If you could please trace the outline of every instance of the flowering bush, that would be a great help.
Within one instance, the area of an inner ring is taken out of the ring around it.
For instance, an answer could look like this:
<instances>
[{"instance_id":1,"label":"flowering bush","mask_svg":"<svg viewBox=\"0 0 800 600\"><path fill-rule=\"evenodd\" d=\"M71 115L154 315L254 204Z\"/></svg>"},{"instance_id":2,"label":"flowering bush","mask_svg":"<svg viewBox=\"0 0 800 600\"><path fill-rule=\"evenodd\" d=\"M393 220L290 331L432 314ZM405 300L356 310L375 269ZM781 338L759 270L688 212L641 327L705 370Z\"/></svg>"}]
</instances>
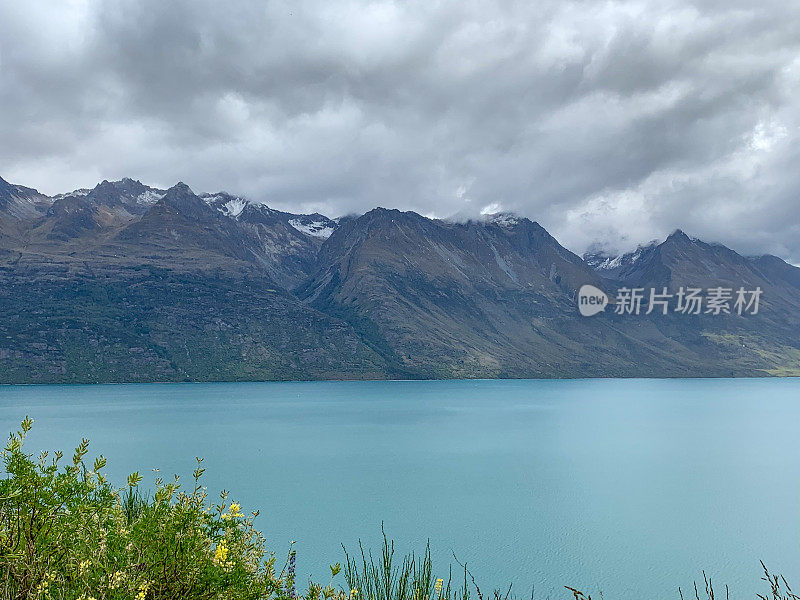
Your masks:
<instances>
[{"instance_id":1,"label":"flowering bush","mask_svg":"<svg viewBox=\"0 0 800 600\"><path fill-rule=\"evenodd\" d=\"M85 462L89 441L83 440L65 465L62 452L43 453L36 459L22 451L25 438L33 423L26 418L19 431L11 435L2 455L6 474L0 482L0 597L6 599L100 600L197 599L295 599L294 553L291 549L284 569L276 573L274 555L266 551L263 536L252 525L257 512L245 516L239 503L227 501L227 492L222 493L220 503L209 507L205 490L199 482L204 470L199 459L191 488L185 491L177 478L168 482L157 480L153 497L144 497L137 489L142 477L136 472L128 477L127 489L114 489L101 472L107 461L101 456L90 465ZM324 590L330 600L342 593L312 585L310 592L318 597Z\"/></svg>"}]
</instances>

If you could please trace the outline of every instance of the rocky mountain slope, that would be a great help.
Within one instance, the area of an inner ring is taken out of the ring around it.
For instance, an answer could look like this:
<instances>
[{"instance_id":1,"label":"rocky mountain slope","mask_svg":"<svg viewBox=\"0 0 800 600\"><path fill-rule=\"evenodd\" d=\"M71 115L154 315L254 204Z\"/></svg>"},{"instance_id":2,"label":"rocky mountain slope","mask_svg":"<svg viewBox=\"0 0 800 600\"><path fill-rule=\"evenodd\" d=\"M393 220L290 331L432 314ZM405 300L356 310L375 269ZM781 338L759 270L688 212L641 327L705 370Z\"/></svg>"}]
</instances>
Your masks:
<instances>
[{"instance_id":1,"label":"rocky mountain slope","mask_svg":"<svg viewBox=\"0 0 800 600\"><path fill-rule=\"evenodd\" d=\"M363 378L661 376L800 374L800 270L775 257L745 258L727 248L692 239L680 232L623 257L579 256L565 249L537 223L510 215L495 215L476 221L452 222L429 219L414 213L379 208L358 217L333 220L323 216L289 214L223 192L197 195L183 183L164 191L127 179L50 197L0 179L0 382L43 382ZM592 318L578 316L575 293L585 283L605 290L612 299L621 287L742 286L763 288L763 305L759 315L617 315L613 306Z\"/></svg>"},{"instance_id":2,"label":"rocky mountain slope","mask_svg":"<svg viewBox=\"0 0 800 600\"><path fill-rule=\"evenodd\" d=\"M51 199L48 206L17 221L18 237L0 236L0 309L0 382L53 382L344 378L380 378L386 375L385 361L362 342L349 324L311 308L274 281L263 265L255 237L181 183L142 206L120 185L117 197L71 194Z\"/></svg>"},{"instance_id":3,"label":"rocky mountain slope","mask_svg":"<svg viewBox=\"0 0 800 600\"><path fill-rule=\"evenodd\" d=\"M691 238L679 229L661 243L653 243L626 255L599 260L596 256L585 257L596 266L596 271L605 278L606 286L616 290L621 287L666 290L674 295L682 288L722 288L731 290L733 308L737 290L761 290L758 314L744 318L735 314L706 315L671 315L668 319L684 340L697 333L714 342L716 347L754 359L760 356L773 365L766 367L769 372L780 374L800 374L800 354L797 350L800 333L800 270L775 256L745 257L720 244L711 244Z\"/></svg>"}]
</instances>

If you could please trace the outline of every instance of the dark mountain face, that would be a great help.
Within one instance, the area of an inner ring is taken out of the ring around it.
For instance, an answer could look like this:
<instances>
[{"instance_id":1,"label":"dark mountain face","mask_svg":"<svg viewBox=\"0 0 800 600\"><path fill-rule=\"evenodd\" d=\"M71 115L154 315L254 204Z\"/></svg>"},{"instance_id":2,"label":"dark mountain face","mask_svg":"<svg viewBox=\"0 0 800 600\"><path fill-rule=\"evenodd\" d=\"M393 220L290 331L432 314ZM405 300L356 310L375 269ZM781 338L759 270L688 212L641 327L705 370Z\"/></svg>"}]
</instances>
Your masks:
<instances>
[{"instance_id":1,"label":"dark mountain face","mask_svg":"<svg viewBox=\"0 0 800 600\"><path fill-rule=\"evenodd\" d=\"M32 223L46 213L52 201L48 198L34 189L12 184L0 178L0 260L14 256L14 249L25 242L29 236L28 232Z\"/></svg>"},{"instance_id":2,"label":"dark mountain face","mask_svg":"<svg viewBox=\"0 0 800 600\"><path fill-rule=\"evenodd\" d=\"M710 244L689 237L679 229L661 243L653 243L628 254L600 261L590 255L587 260L603 277L628 286L665 286L671 289L689 285L707 287L713 284L731 286L756 286L764 281L762 274L758 272L754 262L719 244Z\"/></svg>"},{"instance_id":3,"label":"dark mountain face","mask_svg":"<svg viewBox=\"0 0 800 600\"><path fill-rule=\"evenodd\" d=\"M7 212L11 203L13 202L17 194L16 186L12 185L0 177L0 210Z\"/></svg>"},{"instance_id":4,"label":"dark mountain face","mask_svg":"<svg viewBox=\"0 0 800 600\"><path fill-rule=\"evenodd\" d=\"M22 220L35 218L45 212L51 202L47 196L40 194L37 190L23 186L11 184L0 177L0 214Z\"/></svg>"},{"instance_id":5,"label":"dark mountain face","mask_svg":"<svg viewBox=\"0 0 800 600\"><path fill-rule=\"evenodd\" d=\"M250 202L242 198L221 192L216 194L206 194L201 197L205 202L221 214L235 221L244 235L248 238L246 243L250 252L276 282L288 289L295 288L310 275L314 268L317 253L322 243L337 226L335 222L319 214L300 215L279 211L262 204Z\"/></svg>"},{"instance_id":6,"label":"dark mountain face","mask_svg":"<svg viewBox=\"0 0 800 600\"><path fill-rule=\"evenodd\" d=\"M212 207L182 183L169 190L140 216L122 225L114 218L121 204L112 197L89 194L59 197L26 234L35 242L20 244L0 257L0 298L6 318L0 326L0 382L43 382L359 378L382 378L387 371L384 360L365 345L349 324L307 306L273 280L253 251L254 241L236 221ZM97 187L112 192L117 188L102 185Z\"/></svg>"},{"instance_id":7,"label":"dark mountain face","mask_svg":"<svg viewBox=\"0 0 800 600\"><path fill-rule=\"evenodd\" d=\"M23 240L31 222L45 214L52 203L51 199L34 189L12 184L0 178L0 252L6 251Z\"/></svg>"},{"instance_id":8,"label":"dark mountain face","mask_svg":"<svg viewBox=\"0 0 800 600\"><path fill-rule=\"evenodd\" d=\"M694 240L680 232L623 257L587 256L585 261L564 248L538 224L506 214L460 223L427 219L414 213L382 209L333 221L323 216L286 213L224 193L197 195L183 183L161 191L129 178L50 198L0 179L0 301L7 318L0 327L0 382L424 377L715 376L721 375L800 374L800 270L774 257L745 258L725 247ZM616 315L613 306L589 319L576 314L576 292L585 283L606 290L612 299L619 287L743 286L763 289L762 311L756 316Z\"/></svg>"},{"instance_id":9,"label":"dark mountain face","mask_svg":"<svg viewBox=\"0 0 800 600\"><path fill-rule=\"evenodd\" d=\"M632 283L638 281L649 284L661 284L671 288L682 285L701 285L705 282L712 284L736 286L741 285L750 286L759 284L759 279L748 260L722 245L714 245L690 238L683 232L677 231L671 235L640 263L640 268L623 274L623 280Z\"/></svg>"},{"instance_id":10,"label":"dark mountain face","mask_svg":"<svg viewBox=\"0 0 800 600\"><path fill-rule=\"evenodd\" d=\"M43 230L48 240L66 241L70 239L79 237L85 234L99 231L102 227L102 218L96 205L81 197L69 196L57 199L48 210L38 229Z\"/></svg>"},{"instance_id":11,"label":"dark mountain face","mask_svg":"<svg viewBox=\"0 0 800 600\"><path fill-rule=\"evenodd\" d=\"M237 261L214 259L193 265L179 260L170 269L153 262L133 262L106 256L93 260L64 258L46 262L25 254L16 264L0 264L0 302L7 317L0 322L0 379L4 382L53 383L62 382L268 380L331 378L385 378L386 368L383 359L367 347L346 322L323 314L307 306L277 286L259 269Z\"/></svg>"},{"instance_id":12,"label":"dark mountain face","mask_svg":"<svg viewBox=\"0 0 800 600\"><path fill-rule=\"evenodd\" d=\"M327 232L326 227L332 231L336 224L321 215L296 215L274 210L259 204L246 204L235 217L240 227L251 237L250 246L257 259L277 282L288 289L294 289L311 274L315 266L317 254Z\"/></svg>"},{"instance_id":13,"label":"dark mountain face","mask_svg":"<svg viewBox=\"0 0 800 600\"><path fill-rule=\"evenodd\" d=\"M139 220L124 228L118 235L118 241L125 243L133 243L148 251L160 253L162 257L173 258L178 254L186 256L204 252L212 252L245 261L253 261L254 257L248 246L247 239L236 223L213 208L192 192L186 184L179 183L167 191Z\"/></svg>"},{"instance_id":14,"label":"dark mountain face","mask_svg":"<svg viewBox=\"0 0 800 600\"><path fill-rule=\"evenodd\" d=\"M26 217L24 222L9 213L0 211L0 249L7 247L9 251L24 242L44 249L50 242L59 241L70 245L47 250L76 252L73 242L83 247L103 246L107 252L122 256L139 256L145 251L166 260L197 251L211 251L258 263L283 287L293 288L310 274L320 245L337 224L321 215L297 215L274 210L225 193L196 195L182 183L168 191L147 186L136 180L126 178L119 181L103 181L92 189L83 189L49 198L31 190L2 181L0 185L3 203Z\"/></svg>"},{"instance_id":15,"label":"dark mountain face","mask_svg":"<svg viewBox=\"0 0 800 600\"><path fill-rule=\"evenodd\" d=\"M778 305L793 308L799 302L795 291L800 283L800 269L789 264L774 256L747 258L720 244L711 244L689 237L681 231L676 231L660 244L654 244L630 254L599 263L595 268L600 275L619 286L638 287L666 287L673 292L682 287L697 287L705 289L715 287L752 289L759 287L770 292L766 300L774 308Z\"/></svg>"},{"instance_id":16,"label":"dark mountain face","mask_svg":"<svg viewBox=\"0 0 800 600\"><path fill-rule=\"evenodd\" d=\"M753 258L750 261L754 268L766 278L775 282L782 282L796 289L800 289L800 268L794 266L787 263L778 257L770 255L766 255Z\"/></svg>"},{"instance_id":17,"label":"dark mountain face","mask_svg":"<svg viewBox=\"0 0 800 600\"><path fill-rule=\"evenodd\" d=\"M526 219L520 219L511 224L469 222L461 224L427 219L415 213L376 209L361 217L344 223L321 248L318 262L320 271L315 275L316 282L309 282L304 293L313 297L326 281L360 273L354 269L370 265L390 267L401 276L423 275L433 281L448 281L468 289L493 289L513 291L534 291L546 295L571 294L583 283L599 283L599 278L577 256L563 248L539 225Z\"/></svg>"},{"instance_id":18,"label":"dark mountain face","mask_svg":"<svg viewBox=\"0 0 800 600\"><path fill-rule=\"evenodd\" d=\"M665 287L673 294L683 288L699 288L706 292L714 288L728 289L735 302L737 290L761 290L758 314L743 317L736 314L682 316L671 315L658 321L676 340L685 340L696 334L714 343L713 350L733 361L755 365L775 372L800 374L800 307L800 270L776 257L766 256L753 259L744 257L724 246L693 239L677 230L663 242L599 265L597 270L612 286L661 290Z\"/></svg>"},{"instance_id":19,"label":"dark mountain face","mask_svg":"<svg viewBox=\"0 0 800 600\"><path fill-rule=\"evenodd\" d=\"M538 377L681 374L693 367L715 375L726 371L701 356L697 348L684 347L652 323L627 321L612 314L584 320L576 315L576 292L584 283L604 287L602 281L580 258L563 248L540 226L525 219L460 224L432 221L413 213L378 209L342 225L321 247L317 272L297 293L321 311L344 317L398 372L417 377Z\"/></svg>"}]
</instances>

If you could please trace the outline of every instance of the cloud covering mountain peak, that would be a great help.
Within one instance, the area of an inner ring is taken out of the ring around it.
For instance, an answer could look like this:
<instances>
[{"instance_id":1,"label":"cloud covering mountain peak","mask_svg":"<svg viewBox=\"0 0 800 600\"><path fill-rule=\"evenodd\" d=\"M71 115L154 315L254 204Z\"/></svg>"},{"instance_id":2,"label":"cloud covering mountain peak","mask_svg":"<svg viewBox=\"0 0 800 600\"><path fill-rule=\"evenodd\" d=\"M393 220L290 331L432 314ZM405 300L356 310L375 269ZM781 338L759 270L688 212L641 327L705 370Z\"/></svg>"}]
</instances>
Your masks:
<instances>
[{"instance_id":1,"label":"cloud covering mountain peak","mask_svg":"<svg viewBox=\"0 0 800 600\"><path fill-rule=\"evenodd\" d=\"M103 174L127 175L165 187L180 174L196 189L226 189L291 213L360 214L379 203L440 218L460 211L476 216L489 207L535 219L571 248L581 251L597 240L607 240L620 253L682 225L704 239L715 239L753 254L772 253L800 262L800 225L796 217L800 156L800 25L797 0L761 4L640 0L625 2L456 3L328 2L304 0L288 7L284 3L128 0L112 4L95 1L46 6L31 2L0 5L0 53L4 77L0 86L0 162L11 181L43 181L45 194L83 187Z\"/></svg>"}]
</instances>

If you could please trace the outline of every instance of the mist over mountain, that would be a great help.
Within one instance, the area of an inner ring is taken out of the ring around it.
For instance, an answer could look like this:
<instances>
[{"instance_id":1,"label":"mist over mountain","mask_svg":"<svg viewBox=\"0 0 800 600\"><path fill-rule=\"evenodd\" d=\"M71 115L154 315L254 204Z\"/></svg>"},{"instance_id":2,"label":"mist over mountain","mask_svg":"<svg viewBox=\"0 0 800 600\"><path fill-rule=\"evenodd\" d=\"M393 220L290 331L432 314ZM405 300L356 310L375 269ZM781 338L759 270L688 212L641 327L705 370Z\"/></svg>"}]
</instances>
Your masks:
<instances>
[{"instance_id":1,"label":"mist over mountain","mask_svg":"<svg viewBox=\"0 0 800 600\"><path fill-rule=\"evenodd\" d=\"M182 183L160 190L128 178L53 196L0 179L0 381L7 383L275 379L770 375L800 373L800 270L775 256L745 257L724 246L693 239L681 231L621 256L592 253L580 257L565 248L538 223L507 213L443 220L386 208L335 220L322 215L286 213L224 192L198 194ZM614 297L621 288L665 289L673 293L686 286L760 289L764 293L758 314L615 314ZM613 303L606 311L588 319L577 314L577 291L586 283L606 291Z\"/></svg>"}]
</instances>

